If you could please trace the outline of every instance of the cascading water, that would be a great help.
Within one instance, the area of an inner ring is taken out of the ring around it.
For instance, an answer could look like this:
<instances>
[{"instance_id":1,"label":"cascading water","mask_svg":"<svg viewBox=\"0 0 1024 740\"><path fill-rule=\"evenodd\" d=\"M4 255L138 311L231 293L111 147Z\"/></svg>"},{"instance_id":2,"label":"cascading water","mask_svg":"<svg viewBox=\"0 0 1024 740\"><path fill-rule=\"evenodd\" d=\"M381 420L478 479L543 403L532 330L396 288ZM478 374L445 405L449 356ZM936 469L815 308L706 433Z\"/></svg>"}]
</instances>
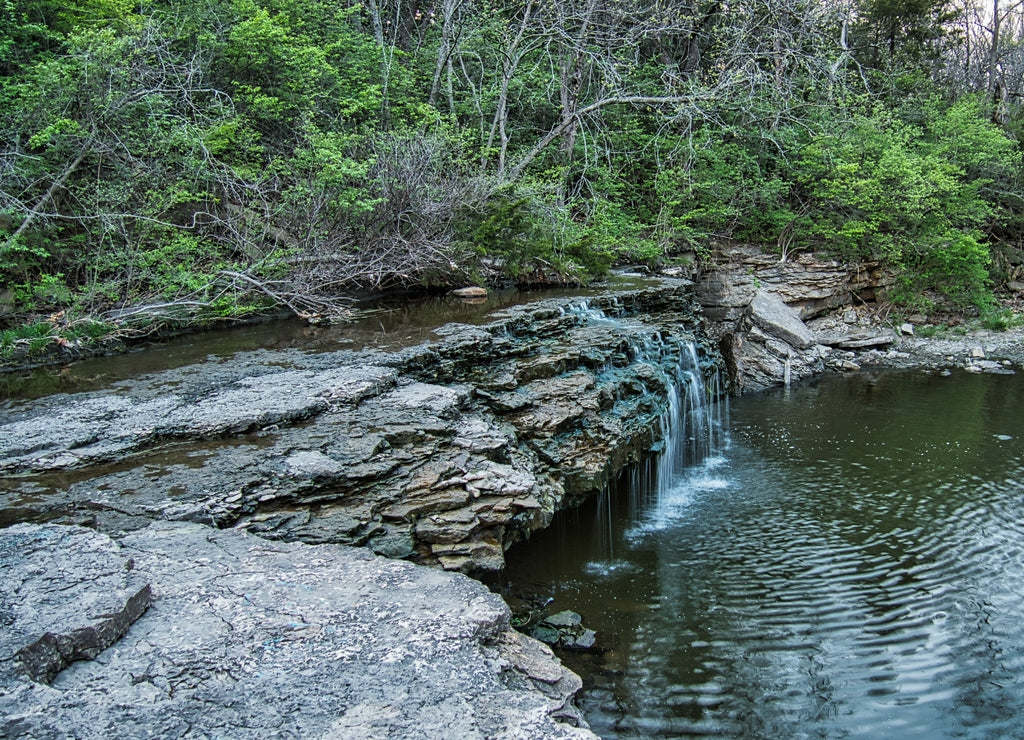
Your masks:
<instances>
[{"instance_id":1,"label":"cascading water","mask_svg":"<svg viewBox=\"0 0 1024 740\"><path fill-rule=\"evenodd\" d=\"M866 373L826 378L785 391L747 396L732 403L728 445L685 469L643 512L630 510L628 485L652 481L665 455L653 458L600 507L614 515L605 528L615 545L614 561L587 527L597 502L533 540L506 577L551 598L550 613L572 608L597 635L598 651L560 655L585 681L578 701L591 728L601 737L628 740L794 738L1024 738L1024 547L1024 375Z\"/></svg>"},{"instance_id":2,"label":"cascading water","mask_svg":"<svg viewBox=\"0 0 1024 740\"><path fill-rule=\"evenodd\" d=\"M658 421L657 440L651 454L631 468L630 497L631 519L639 525L652 517L656 520L675 505L680 481L701 465L713 466L725 441L724 431L729 409L723 382L717 368L708 364L708 373L702 368L695 340L687 337L667 337L637 325L637 333L629 343L632 362L647 366L658 382L645 390L653 397L664 397L665 408ZM610 489L601 493L594 530L602 542L607 562L599 567L613 567L615 556L611 526L613 515ZM621 329L628 328L626 324L584 301L566 308L564 313L577 316L582 323L612 324Z\"/></svg>"}]
</instances>

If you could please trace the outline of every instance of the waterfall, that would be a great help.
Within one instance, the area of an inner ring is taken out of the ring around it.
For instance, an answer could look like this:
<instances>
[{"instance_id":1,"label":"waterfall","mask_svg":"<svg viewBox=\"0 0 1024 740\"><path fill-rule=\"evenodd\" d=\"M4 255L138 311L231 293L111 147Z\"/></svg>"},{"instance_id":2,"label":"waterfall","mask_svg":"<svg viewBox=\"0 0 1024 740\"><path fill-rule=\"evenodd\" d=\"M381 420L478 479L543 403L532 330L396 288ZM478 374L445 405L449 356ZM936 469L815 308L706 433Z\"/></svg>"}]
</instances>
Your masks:
<instances>
[{"instance_id":1,"label":"waterfall","mask_svg":"<svg viewBox=\"0 0 1024 740\"><path fill-rule=\"evenodd\" d=\"M728 404L722 379L716 367L707 372L702 368L695 341L684 337L666 337L659 331L644 331L637 325L638 332L630 332L629 351L632 362L650 367L658 380L645 387L648 394L664 397L666 405L657 422L656 441L649 455L631 467L622 485L628 486L628 521L644 530L656 525L678 509L680 500L688 495L686 482L697 472L716 465L725 442L724 432L727 422ZM593 531L606 560L593 563L594 567L613 570L615 561L614 528L619 499L613 486L601 492L597 506L597 519ZM611 324L626 330L628 323L607 315L587 302L570 305L563 313L577 316L581 323Z\"/></svg>"},{"instance_id":2,"label":"waterfall","mask_svg":"<svg viewBox=\"0 0 1024 740\"><path fill-rule=\"evenodd\" d=\"M727 403L721 391L721 380L716 370L707 380L701 369L694 342L688 342L681 348L674 372L668 383L668 405L660 420L660 433L663 441L652 465L640 465L634 472L633 489L657 506L676 485L681 475L718 454L722 442L724 409Z\"/></svg>"}]
</instances>

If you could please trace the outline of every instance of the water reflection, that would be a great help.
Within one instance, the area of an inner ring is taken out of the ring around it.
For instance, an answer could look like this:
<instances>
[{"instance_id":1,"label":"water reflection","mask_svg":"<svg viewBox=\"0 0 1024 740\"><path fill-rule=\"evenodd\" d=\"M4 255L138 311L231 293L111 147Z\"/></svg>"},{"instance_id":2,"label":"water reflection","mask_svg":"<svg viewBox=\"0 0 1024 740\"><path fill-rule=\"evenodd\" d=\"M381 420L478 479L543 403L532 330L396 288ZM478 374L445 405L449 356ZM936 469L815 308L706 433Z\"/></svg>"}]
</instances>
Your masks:
<instances>
[{"instance_id":1,"label":"water reflection","mask_svg":"<svg viewBox=\"0 0 1024 740\"><path fill-rule=\"evenodd\" d=\"M553 598L552 609L574 608L598 634L605 653L565 656L586 679L582 705L596 732L605 737L867 738L1024 737L1024 599L1024 381L1019 377L966 375L940 379L919 373L830 378L806 387L733 401L729 442L720 455L685 473L659 501L636 501L629 484L591 509L570 513L548 533L510 555L509 591L539 591Z\"/></svg>"},{"instance_id":2,"label":"water reflection","mask_svg":"<svg viewBox=\"0 0 1024 740\"><path fill-rule=\"evenodd\" d=\"M46 367L20 372L0 373L0 399L17 398L23 399L36 398L56 393L88 391L104 387L116 381L185 366L212 358L224 363L239 353L261 350L293 350L310 353L344 350L360 351L368 348L395 349L437 339L434 329L449 322L476 324L488 321L491 313L501 309L548 298L588 295L600 290L560 289L527 292L508 289L492 292L484 299L463 299L450 295L423 296L416 298L405 296L375 302L364 317L352 322L316 326L291 318L199 332L138 347L128 354L85 359L57 367ZM623 288L643 286L644 278L619 275L607 287Z\"/></svg>"}]
</instances>

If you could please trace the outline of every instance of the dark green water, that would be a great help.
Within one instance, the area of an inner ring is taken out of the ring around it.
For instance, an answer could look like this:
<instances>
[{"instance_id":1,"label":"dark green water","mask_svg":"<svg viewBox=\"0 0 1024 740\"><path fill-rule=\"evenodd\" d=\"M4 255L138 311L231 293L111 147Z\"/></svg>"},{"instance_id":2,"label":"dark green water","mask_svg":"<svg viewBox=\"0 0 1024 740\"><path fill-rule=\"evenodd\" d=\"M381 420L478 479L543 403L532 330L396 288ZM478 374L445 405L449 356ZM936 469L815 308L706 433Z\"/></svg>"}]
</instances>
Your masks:
<instances>
[{"instance_id":1,"label":"dark green water","mask_svg":"<svg viewBox=\"0 0 1024 740\"><path fill-rule=\"evenodd\" d=\"M625 479L620 490L584 509L564 514L551 529L509 553L508 593L537 593L552 600L550 610L575 609L595 631L605 652L562 656L586 681L580 705L594 730L605 738L656 738L1024 738L1024 377L958 374L950 377L894 373L824 378L811 385L732 401L723 449L684 472L658 496L649 485Z\"/></svg>"}]
</instances>

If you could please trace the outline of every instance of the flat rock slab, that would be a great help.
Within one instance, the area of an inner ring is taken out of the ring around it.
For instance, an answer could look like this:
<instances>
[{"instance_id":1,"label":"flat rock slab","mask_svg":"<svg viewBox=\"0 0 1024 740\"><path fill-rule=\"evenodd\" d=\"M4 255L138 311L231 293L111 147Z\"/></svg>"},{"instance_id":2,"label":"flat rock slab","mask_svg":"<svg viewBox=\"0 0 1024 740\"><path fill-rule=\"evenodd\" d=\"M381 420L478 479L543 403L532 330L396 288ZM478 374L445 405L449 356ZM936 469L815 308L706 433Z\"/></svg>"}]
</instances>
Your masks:
<instances>
[{"instance_id":1,"label":"flat rock slab","mask_svg":"<svg viewBox=\"0 0 1024 740\"><path fill-rule=\"evenodd\" d=\"M153 399L111 392L51 397L9 420L0 421L0 470L37 469L59 469L112 460L156 441L177 438L215 437L296 422L336 407L351 404L382 392L397 381L394 369L370 366L354 367L348 366L324 371L292 370L242 378L203 394L167 392Z\"/></svg>"},{"instance_id":2,"label":"flat rock slab","mask_svg":"<svg viewBox=\"0 0 1024 740\"><path fill-rule=\"evenodd\" d=\"M854 350L871 349L887 347L895 343L896 337L891 333L858 332L851 334L822 334L816 335L817 341L821 344L841 349Z\"/></svg>"},{"instance_id":3,"label":"flat rock slab","mask_svg":"<svg viewBox=\"0 0 1024 740\"><path fill-rule=\"evenodd\" d=\"M149 583L134 570L132 560L113 541L82 528L16 525L0 532L0 560L3 564L3 576L0 583L0 687L22 676L48 684L73 661L92 659L115 642L148 607L151 597Z\"/></svg>"},{"instance_id":4,"label":"flat rock slab","mask_svg":"<svg viewBox=\"0 0 1024 740\"><path fill-rule=\"evenodd\" d=\"M22 675L9 675L0 696L0 736L44 738L158 737L163 738L594 738L590 732L557 719L576 715L567 702L580 685L579 679L561 666L546 647L509 629L509 608L482 585L466 577L378 557L366 551L342 546L271 542L233 530L219 531L189 523L156 523L117 542L90 530L54 525L23 525L0 532L5 579L19 573L14 587L27 616L36 605L32 557L22 558L16 544L26 538L67 544L53 559L72 563L97 561L101 577L97 583L87 578L88 568L64 574L75 595L68 603L84 603L93 585L102 596L118 590L123 569L152 588L152 603L119 640L89 659L72 662L48 685ZM12 631L31 634L22 624Z\"/></svg>"},{"instance_id":5,"label":"flat rock slab","mask_svg":"<svg viewBox=\"0 0 1024 740\"><path fill-rule=\"evenodd\" d=\"M760 328L768 334L788 343L798 349L807 349L816 342L813 334L800 318L798 313L787 305L778 295L761 289L754 295L749 307L750 319L754 325Z\"/></svg>"}]
</instances>

